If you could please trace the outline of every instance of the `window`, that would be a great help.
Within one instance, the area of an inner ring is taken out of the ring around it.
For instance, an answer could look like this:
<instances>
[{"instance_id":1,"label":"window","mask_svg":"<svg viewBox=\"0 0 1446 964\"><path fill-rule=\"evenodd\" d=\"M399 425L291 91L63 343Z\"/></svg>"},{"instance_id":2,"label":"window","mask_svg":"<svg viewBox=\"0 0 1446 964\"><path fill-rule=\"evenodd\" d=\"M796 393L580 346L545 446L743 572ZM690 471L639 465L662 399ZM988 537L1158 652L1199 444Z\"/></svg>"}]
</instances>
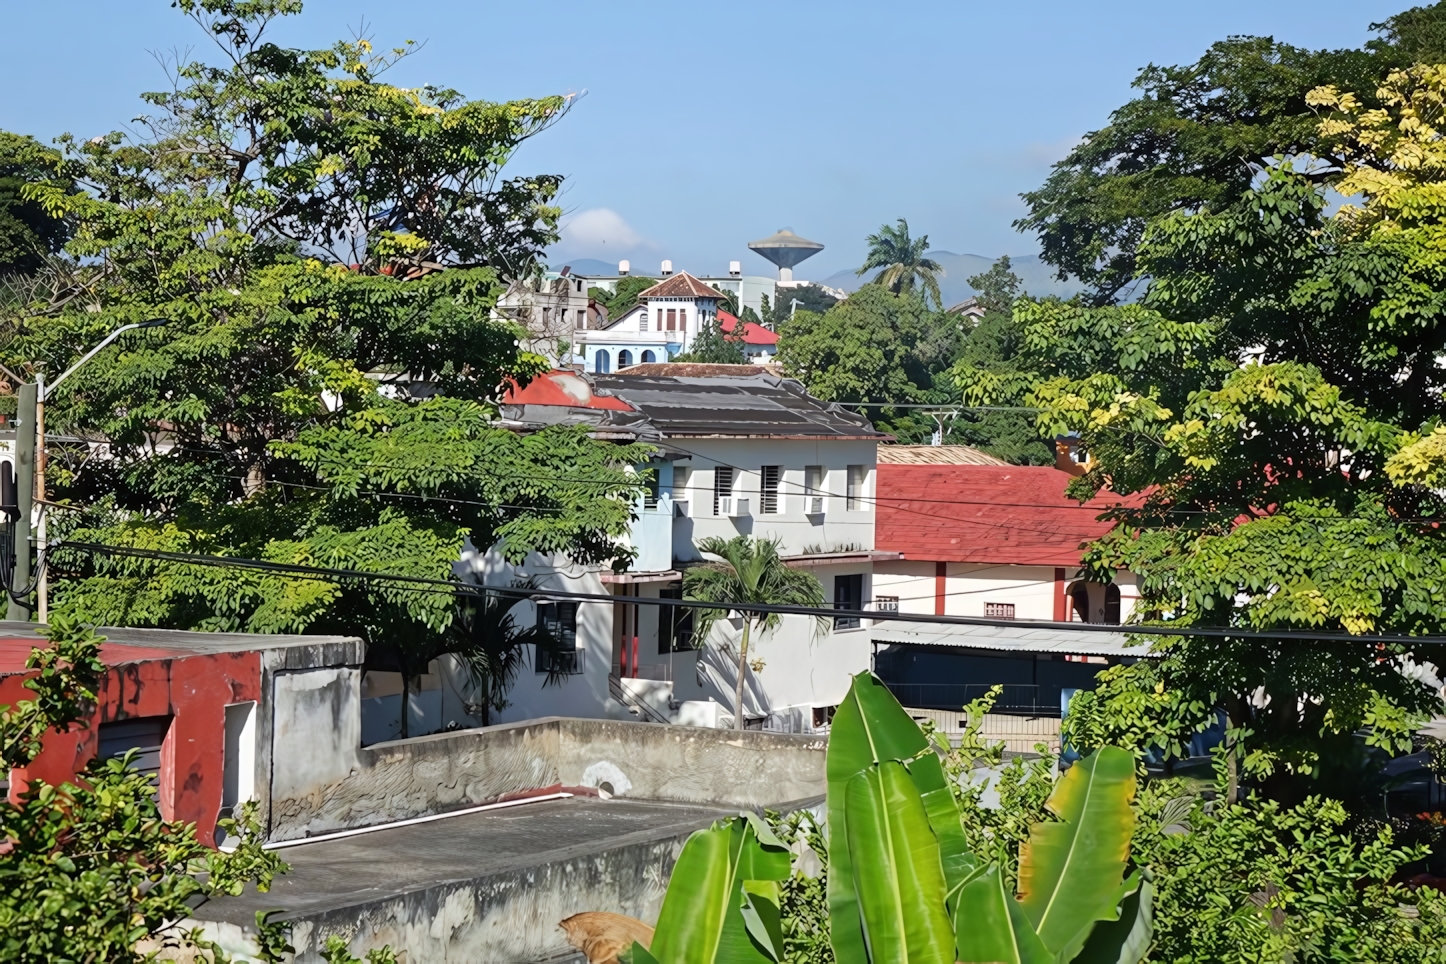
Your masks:
<instances>
[{"instance_id":1,"label":"window","mask_svg":"<svg viewBox=\"0 0 1446 964\"><path fill-rule=\"evenodd\" d=\"M656 330L660 331L664 330L664 321L663 323L664 314L663 309L656 309Z\"/></svg>"},{"instance_id":2,"label":"window","mask_svg":"<svg viewBox=\"0 0 1446 964\"><path fill-rule=\"evenodd\" d=\"M131 764L139 772L150 777L153 784L158 783L163 745L171 724L171 717L166 716L136 718L101 724L99 728L99 748L97 756L101 761L120 757L133 750L137 752Z\"/></svg>"},{"instance_id":3,"label":"window","mask_svg":"<svg viewBox=\"0 0 1446 964\"><path fill-rule=\"evenodd\" d=\"M649 350L642 351L641 360L642 363L653 363L656 361L656 357L653 351Z\"/></svg>"},{"instance_id":4,"label":"window","mask_svg":"<svg viewBox=\"0 0 1446 964\"><path fill-rule=\"evenodd\" d=\"M675 466L673 474L673 499L678 513L684 516L689 515L690 496L689 491L689 484L691 472L689 468Z\"/></svg>"},{"instance_id":5,"label":"window","mask_svg":"<svg viewBox=\"0 0 1446 964\"><path fill-rule=\"evenodd\" d=\"M667 309L667 330L677 330L676 325L676 315L677 313L675 309Z\"/></svg>"},{"instance_id":6,"label":"window","mask_svg":"<svg viewBox=\"0 0 1446 964\"><path fill-rule=\"evenodd\" d=\"M587 326L586 309L578 309L576 312L576 318L575 327L578 329L585 329Z\"/></svg>"},{"instance_id":7,"label":"window","mask_svg":"<svg viewBox=\"0 0 1446 964\"><path fill-rule=\"evenodd\" d=\"M687 331L687 312L686 308L679 308L678 313L679 324L678 327L680 331Z\"/></svg>"},{"instance_id":8,"label":"window","mask_svg":"<svg viewBox=\"0 0 1446 964\"><path fill-rule=\"evenodd\" d=\"M575 279L575 290L580 293L583 289L583 283L581 279Z\"/></svg>"},{"instance_id":9,"label":"window","mask_svg":"<svg viewBox=\"0 0 1446 964\"><path fill-rule=\"evenodd\" d=\"M535 671L539 673L573 675L582 672L581 654L577 648L577 602L548 602L544 601L537 604L537 627L543 638L536 646Z\"/></svg>"},{"instance_id":10,"label":"window","mask_svg":"<svg viewBox=\"0 0 1446 964\"><path fill-rule=\"evenodd\" d=\"M761 467L760 476L761 483L760 496L760 512L766 514L773 514L780 512L779 501L779 487L782 467L773 465Z\"/></svg>"},{"instance_id":11,"label":"window","mask_svg":"<svg viewBox=\"0 0 1446 964\"><path fill-rule=\"evenodd\" d=\"M541 308L542 322L542 326L544 329L548 327L550 316L550 308L546 307Z\"/></svg>"},{"instance_id":12,"label":"window","mask_svg":"<svg viewBox=\"0 0 1446 964\"><path fill-rule=\"evenodd\" d=\"M604 374L609 373L611 369L610 358L608 351L598 351L595 356L594 366L595 373Z\"/></svg>"},{"instance_id":13,"label":"window","mask_svg":"<svg viewBox=\"0 0 1446 964\"><path fill-rule=\"evenodd\" d=\"M1069 591L1074 619L1081 622L1093 622L1090 618L1090 608L1088 586L1084 583L1077 583Z\"/></svg>"},{"instance_id":14,"label":"window","mask_svg":"<svg viewBox=\"0 0 1446 964\"><path fill-rule=\"evenodd\" d=\"M659 494L659 481L658 476L660 469L656 464L650 468L652 472L651 478L647 480L643 493L643 503L644 509L657 509Z\"/></svg>"},{"instance_id":15,"label":"window","mask_svg":"<svg viewBox=\"0 0 1446 964\"><path fill-rule=\"evenodd\" d=\"M825 495L824 489L826 474L823 466L805 466L805 498L806 502L805 511L811 514L824 513Z\"/></svg>"},{"instance_id":16,"label":"window","mask_svg":"<svg viewBox=\"0 0 1446 964\"><path fill-rule=\"evenodd\" d=\"M628 367L632 365L632 356L629 350L624 349L619 352L618 359L618 366L620 370Z\"/></svg>"},{"instance_id":17,"label":"window","mask_svg":"<svg viewBox=\"0 0 1446 964\"><path fill-rule=\"evenodd\" d=\"M868 470L866 465L849 465L847 469L846 508L850 511L865 510L864 493Z\"/></svg>"},{"instance_id":18,"label":"window","mask_svg":"<svg viewBox=\"0 0 1446 964\"><path fill-rule=\"evenodd\" d=\"M899 612L899 597L895 596L875 596L875 611L880 612Z\"/></svg>"},{"instance_id":19,"label":"window","mask_svg":"<svg viewBox=\"0 0 1446 964\"><path fill-rule=\"evenodd\" d=\"M834 610L856 611L862 611L863 588L863 574L836 576L834 582ZM858 616L835 617L834 629L848 629L857 628L862 624Z\"/></svg>"},{"instance_id":20,"label":"window","mask_svg":"<svg viewBox=\"0 0 1446 964\"><path fill-rule=\"evenodd\" d=\"M675 652L686 652L696 648L693 641L694 615L693 609L664 605L659 607L658 651L660 655ZM681 584L674 583L661 589L659 594L662 599L683 599Z\"/></svg>"},{"instance_id":21,"label":"window","mask_svg":"<svg viewBox=\"0 0 1446 964\"><path fill-rule=\"evenodd\" d=\"M720 466L715 468L714 473L713 514L720 515L720 499L732 497L733 483L733 467Z\"/></svg>"},{"instance_id":22,"label":"window","mask_svg":"<svg viewBox=\"0 0 1446 964\"><path fill-rule=\"evenodd\" d=\"M640 331L645 332L649 331L649 317L647 311L645 310L639 314L639 321Z\"/></svg>"},{"instance_id":23,"label":"window","mask_svg":"<svg viewBox=\"0 0 1446 964\"><path fill-rule=\"evenodd\" d=\"M1103 622L1106 624L1117 625L1121 624L1121 595L1118 585L1111 583L1105 587L1105 598Z\"/></svg>"},{"instance_id":24,"label":"window","mask_svg":"<svg viewBox=\"0 0 1446 964\"><path fill-rule=\"evenodd\" d=\"M1003 603L986 602L984 608L984 615L989 618L1011 619L1015 619L1015 604Z\"/></svg>"}]
</instances>

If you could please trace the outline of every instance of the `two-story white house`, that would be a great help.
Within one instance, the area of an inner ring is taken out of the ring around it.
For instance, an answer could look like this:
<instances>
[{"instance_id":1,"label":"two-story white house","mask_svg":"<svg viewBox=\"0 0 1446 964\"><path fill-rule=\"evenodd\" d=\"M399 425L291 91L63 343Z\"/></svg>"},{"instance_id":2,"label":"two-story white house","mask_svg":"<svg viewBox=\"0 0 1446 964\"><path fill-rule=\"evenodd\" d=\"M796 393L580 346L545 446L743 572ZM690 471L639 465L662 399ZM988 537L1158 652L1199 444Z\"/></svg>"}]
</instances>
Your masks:
<instances>
[{"instance_id":1,"label":"two-story white house","mask_svg":"<svg viewBox=\"0 0 1446 964\"><path fill-rule=\"evenodd\" d=\"M600 437L633 437L657 447L653 485L641 495L631 541L638 556L625 571L596 573L595 578L614 598L608 648L599 653L596 626L589 630L589 652L578 660L576 678L559 682L536 666L530 679L518 681L505 720L554 713L589 716L628 713L651 720L720 725L731 720L741 620L721 620L708 641L696 641L687 609L628 600L681 598L684 569L705 561L696 544L707 536L777 538L784 560L817 576L827 601L842 613L819 632L812 618L785 615L779 628L752 641L750 655L760 666L745 670L745 711L751 724L805 732L824 722L846 693L851 675L869 668L872 648L864 612L873 592L873 565L900 555L874 549L876 450L883 436L866 419L809 396L800 384L752 366L687 366L690 376L551 373L504 399L504 423L520 430L561 422L591 425ZM596 698L605 688L613 700L605 706Z\"/></svg>"},{"instance_id":2,"label":"two-story white house","mask_svg":"<svg viewBox=\"0 0 1446 964\"><path fill-rule=\"evenodd\" d=\"M687 351L703 326L718 321L718 306L723 297L719 291L686 272L680 271L639 294L638 304L616 318L608 319L604 327L575 332L574 352L582 359L585 371L602 374L617 372L634 364L669 361L676 354Z\"/></svg>"}]
</instances>

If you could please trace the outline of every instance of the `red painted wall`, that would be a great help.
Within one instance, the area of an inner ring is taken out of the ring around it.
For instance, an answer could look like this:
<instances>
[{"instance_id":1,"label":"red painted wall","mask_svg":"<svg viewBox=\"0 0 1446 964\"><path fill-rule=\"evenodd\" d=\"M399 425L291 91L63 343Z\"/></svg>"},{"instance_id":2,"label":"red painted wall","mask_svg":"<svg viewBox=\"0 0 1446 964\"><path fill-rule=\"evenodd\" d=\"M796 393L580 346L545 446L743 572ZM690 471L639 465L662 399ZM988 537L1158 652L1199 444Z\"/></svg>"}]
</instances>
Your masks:
<instances>
[{"instance_id":1,"label":"red painted wall","mask_svg":"<svg viewBox=\"0 0 1446 964\"><path fill-rule=\"evenodd\" d=\"M31 778L54 784L70 781L96 754L99 742L98 724L137 717L172 716L172 722L162 749L158 794L159 808L166 819L196 823L198 839L214 846L214 829L223 794L225 734L225 705L260 699L260 653L250 652L197 655L106 644L100 654L111 667L99 686L97 708L85 725L77 725L66 733L46 733L41 755L29 766L11 772L11 801L23 792ZM35 695L21 685L32 673L0 676L0 704L12 704Z\"/></svg>"}]
</instances>

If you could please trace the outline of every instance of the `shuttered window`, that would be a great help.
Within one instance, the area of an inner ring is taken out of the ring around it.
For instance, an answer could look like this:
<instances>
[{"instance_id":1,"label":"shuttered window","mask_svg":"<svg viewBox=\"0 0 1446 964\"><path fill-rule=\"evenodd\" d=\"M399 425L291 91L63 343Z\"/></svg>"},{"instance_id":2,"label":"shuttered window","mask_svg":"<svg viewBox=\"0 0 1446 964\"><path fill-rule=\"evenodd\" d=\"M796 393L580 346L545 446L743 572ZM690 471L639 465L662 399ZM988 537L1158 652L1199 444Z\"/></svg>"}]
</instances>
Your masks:
<instances>
[{"instance_id":1,"label":"shuttered window","mask_svg":"<svg viewBox=\"0 0 1446 964\"><path fill-rule=\"evenodd\" d=\"M761 466L760 476L761 480L760 503L760 512L766 514L778 513L780 509L779 491L781 472L781 467L775 465Z\"/></svg>"},{"instance_id":2,"label":"shuttered window","mask_svg":"<svg viewBox=\"0 0 1446 964\"><path fill-rule=\"evenodd\" d=\"M162 748L171 724L171 716L137 718L101 724L99 730L99 745L98 758L104 760L123 757L132 750L137 751L131 765L138 771L149 776L153 783L158 782L161 765Z\"/></svg>"}]
</instances>

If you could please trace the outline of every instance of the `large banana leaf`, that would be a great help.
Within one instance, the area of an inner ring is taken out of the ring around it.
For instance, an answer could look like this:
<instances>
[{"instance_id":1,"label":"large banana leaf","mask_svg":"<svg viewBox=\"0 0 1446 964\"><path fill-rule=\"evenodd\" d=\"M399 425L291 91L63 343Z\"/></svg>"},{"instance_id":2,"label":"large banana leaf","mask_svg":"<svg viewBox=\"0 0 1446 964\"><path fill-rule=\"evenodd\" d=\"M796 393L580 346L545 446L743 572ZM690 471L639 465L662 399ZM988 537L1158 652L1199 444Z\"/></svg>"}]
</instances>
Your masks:
<instances>
[{"instance_id":1,"label":"large banana leaf","mask_svg":"<svg viewBox=\"0 0 1446 964\"><path fill-rule=\"evenodd\" d=\"M962 887L955 909L956 940L958 959L963 964L1055 964L1056 958L1042 943L1018 902L1005 888L1003 878L996 864L977 873Z\"/></svg>"},{"instance_id":2,"label":"large banana leaf","mask_svg":"<svg viewBox=\"0 0 1446 964\"><path fill-rule=\"evenodd\" d=\"M715 823L711 828L694 833L687 841L674 868L650 950L635 944L630 953L635 964L770 964L781 957L782 941L779 920L779 881L786 879L791 869L791 853L754 814L749 813Z\"/></svg>"},{"instance_id":3,"label":"large banana leaf","mask_svg":"<svg viewBox=\"0 0 1446 964\"><path fill-rule=\"evenodd\" d=\"M1074 959L1073 964L1138 964L1148 950L1153 934L1153 920L1152 909L1153 883L1148 873L1136 872L1122 886L1123 896L1118 905L1118 919L1096 922L1083 949Z\"/></svg>"},{"instance_id":4,"label":"large banana leaf","mask_svg":"<svg viewBox=\"0 0 1446 964\"><path fill-rule=\"evenodd\" d=\"M909 760L928 750L928 743L917 725L905 712L887 688L871 672L856 675L847 696L836 712L831 727L826 764L828 803L827 827L830 841L830 856L827 889L830 917L830 940L836 959L844 964L867 961L851 858L844 842L848 839L845 789L852 778L881 762Z\"/></svg>"},{"instance_id":5,"label":"large banana leaf","mask_svg":"<svg viewBox=\"0 0 1446 964\"><path fill-rule=\"evenodd\" d=\"M918 791L904 765L888 760L852 777L845 790L845 807L848 813L847 842L856 894L863 922L868 958L876 964L954 964L954 932L945 908L946 888L939 846Z\"/></svg>"},{"instance_id":6,"label":"large banana leaf","mask_svg":"<svg viewBox=\"0 0 1446 964\"><path fill-rule=\"evenodd\" d=\"M927 753L907 764L910 775L919 791L931 827L938 841L948 894L946 904L951 913L959 892L966 881L979 867L979 861L968 848L968 843L963 831L959 807L940 760L936 754Z\"/></svg>"},{"instance_id":7,"label":"large banana leaf","mask_svg":"<svg viewBox=\"0 0 1446 964\"><path fill-rule=\"evenodd\" d=\"M1081 950L1096 921L1113 920L1117 914L1134 821L1130 804L1135 792L1134 758L1123 750L1108 746L1077 762L1058 782L1046 805L1060 819L1033 825L1029 839L1020 847L1019 902L1045 947L1060 961L1069 961Z\"/></svg>"}]
</instances>

